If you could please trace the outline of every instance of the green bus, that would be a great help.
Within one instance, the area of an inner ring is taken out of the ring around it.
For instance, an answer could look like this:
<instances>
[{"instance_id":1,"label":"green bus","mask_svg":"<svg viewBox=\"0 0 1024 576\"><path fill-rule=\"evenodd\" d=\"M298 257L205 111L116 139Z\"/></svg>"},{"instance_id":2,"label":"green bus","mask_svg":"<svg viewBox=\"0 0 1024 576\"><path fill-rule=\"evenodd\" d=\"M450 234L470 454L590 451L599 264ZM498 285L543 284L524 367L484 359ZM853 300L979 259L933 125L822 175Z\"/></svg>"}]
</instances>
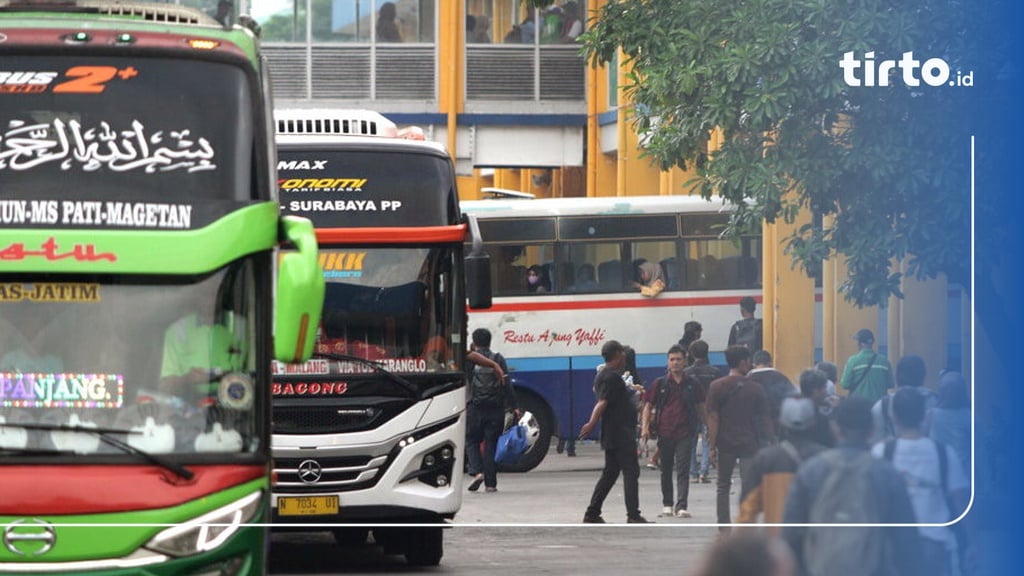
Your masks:
<instances>
[{"instance_id":1,"label":"green bus","mask_svg":"<svg viewBox=\"0 0 1024 576\"><path fill-rule=\"evenodd\" d=\"M312 351L325 289L311 222L279 213L269 83L255 32L249 27L221 23L202 11L170 4L132 4L97 1L0 0L0 495L0 573L143 574L265 574L271 491L270 416L271 361L302 362Z\"/></svg>"}]
</instances>

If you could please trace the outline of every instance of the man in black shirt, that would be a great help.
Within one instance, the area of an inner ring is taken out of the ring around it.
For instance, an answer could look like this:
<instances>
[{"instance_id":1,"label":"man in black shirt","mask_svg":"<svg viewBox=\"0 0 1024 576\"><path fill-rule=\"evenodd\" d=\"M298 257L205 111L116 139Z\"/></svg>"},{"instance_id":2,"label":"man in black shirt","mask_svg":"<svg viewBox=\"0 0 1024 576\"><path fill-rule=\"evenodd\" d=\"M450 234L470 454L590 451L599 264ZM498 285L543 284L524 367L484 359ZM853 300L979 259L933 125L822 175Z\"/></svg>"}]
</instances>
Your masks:
<instances>
[{"instance_id":1,"label":"man in black shirt","mask_svg":"<svg viewBox=\"0 0 1024 576\"><path fill-rule=\"evenodd\" d=\"M606 365L596 377L594 387L597 400L589 421L581 427L580 439L587 437L600 420L602 425L601 444L605 452L605 464L583 519L583 523L604 523L601 513L602 504L622 472L623 478L625 503L628 523L650 523L640 514L638 481L639 473L636 438L637 411L631 401L631 394L621 376L625 361L625 352L622 344L614 340L609 340L602 347L601 353Z\"/></svg>"}]
</instances>

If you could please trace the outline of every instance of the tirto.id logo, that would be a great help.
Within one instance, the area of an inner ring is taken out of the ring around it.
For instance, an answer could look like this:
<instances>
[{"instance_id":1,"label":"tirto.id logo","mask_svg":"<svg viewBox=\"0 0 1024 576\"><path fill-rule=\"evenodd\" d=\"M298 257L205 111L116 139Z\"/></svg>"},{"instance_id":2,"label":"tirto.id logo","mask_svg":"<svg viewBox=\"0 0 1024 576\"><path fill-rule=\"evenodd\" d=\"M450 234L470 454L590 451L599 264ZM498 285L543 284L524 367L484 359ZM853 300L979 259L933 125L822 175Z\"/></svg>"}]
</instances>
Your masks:
<instances>
[{"instance_id":1,"label":"tirto.id logo","mask_svg":"<svg viewBox=\"0 0 1024 576\"><path fill-rule=\"evenodd\" d=\"M887 60L875 61L875 52L865 52L863 60L856 59L853 51L845 52L839 64L843 70L844 82L850 87L882 87L890 85L891 76L898 77L894 72L896 68L900 69L903 83L909 87L918 87L923 83L932 87L938 87L943 85L969 87L973 86L973 71L962 72L957 70L954 77L948 63L940 58L931 58L922 62L914 58L913 52L903 52L901 60Z\"/></svg>"}]
</instances>

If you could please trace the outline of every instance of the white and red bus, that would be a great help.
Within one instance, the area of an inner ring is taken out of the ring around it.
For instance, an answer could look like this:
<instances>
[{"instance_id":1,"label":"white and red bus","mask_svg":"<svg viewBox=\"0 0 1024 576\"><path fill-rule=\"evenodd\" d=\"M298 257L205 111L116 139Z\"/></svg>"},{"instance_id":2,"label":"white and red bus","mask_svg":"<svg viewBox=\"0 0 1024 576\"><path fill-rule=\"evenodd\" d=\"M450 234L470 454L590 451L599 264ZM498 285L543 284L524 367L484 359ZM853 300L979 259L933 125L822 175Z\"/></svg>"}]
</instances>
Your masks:
<instances>
[{"instance_id":1,"label":"white and red bus","mask_svg":"<svg viewBox=\"0 0 1024 576\"><path fill-rule=\"evenodd\" d=\"M491 262L494 303L491 309L470 312L470 330L486 326L494 335L493 347L508 359L520 406L538 417L542 435L533 449L511 470L531 470L545 457L551 436L572 437L589 417L594 401L592 386L602 343L612 338L635 348L640 373L648 383L664 369L666 350L681 338L685 322L695 320L703 324L703 339L710 343L712 364L722 364L730 326L739 318L738 301L745 295L761 301L761 235L744 236L737 241L720 238L729 215L721 202L681 196L544 199L499 199L461 202L463 211L476 217ZM667 287L655 298L644 297L634 285L634 263L641 258L660 266ZM526 274L529 269L540 270L543 290L531 291Z\"/></svg>"}]
</instances>

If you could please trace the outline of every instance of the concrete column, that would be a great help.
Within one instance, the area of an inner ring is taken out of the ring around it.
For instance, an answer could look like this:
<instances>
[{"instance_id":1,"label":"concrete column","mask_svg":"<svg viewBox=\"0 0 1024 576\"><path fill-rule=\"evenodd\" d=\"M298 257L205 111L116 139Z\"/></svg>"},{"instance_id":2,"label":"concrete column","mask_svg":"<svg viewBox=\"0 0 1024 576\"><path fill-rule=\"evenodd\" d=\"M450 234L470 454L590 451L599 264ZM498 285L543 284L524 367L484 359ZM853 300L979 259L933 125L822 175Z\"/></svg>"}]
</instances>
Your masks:
<instances>
[{"instance_id":1,"label":"concrete column","mask_svg":"<svg viewBox=\"0 0 1024 576\"><path fill-rule=\"evenodd\" d=\"M804 211L793 223L789 224L781 220L763 226L764 242L764 277L763 308L765 348L773 355L775 367L792 378L796 378L802 370L814 364L814 327L815 297L814 280L798 267L794 268L791 257L784 253L783 240L804 224L810 222L810 212Z\"/></svg>"},{"instance_id":2,"label":"concrete column","mask_svg":"<svg viewBox=\"0 0 1024 576\"><path fill-rule=\"evenodd\" d=\"M823 359L835 363L841 376L846 360L859 350L853 335L862 328L870 329L875 335L876 341L880 341L878 317L879 311L877 307L858 308L845 300L839 292L839 288L847 277L845 258L834 257L824 262L822 295L823 303Z\"/></svg>"},{"instance_id":3,"label":"concrete column","mask_svg":"<svg viewBox=\"0 0 1024 576\"><path fill-rule=\"evenodd\" d=\"M894 367L901 356L911 354L922 356L927 369L926 384L932 386L936 383L939 371L946 367L948 334L948 283L943 275L933 279L920 281L914 278L904 276L901 288L904 294L904 299L891 298L888 314L889 324L889 358ZM900 263L899 270L906 275L906 263Z\"/></svg>"}]
</instances>

